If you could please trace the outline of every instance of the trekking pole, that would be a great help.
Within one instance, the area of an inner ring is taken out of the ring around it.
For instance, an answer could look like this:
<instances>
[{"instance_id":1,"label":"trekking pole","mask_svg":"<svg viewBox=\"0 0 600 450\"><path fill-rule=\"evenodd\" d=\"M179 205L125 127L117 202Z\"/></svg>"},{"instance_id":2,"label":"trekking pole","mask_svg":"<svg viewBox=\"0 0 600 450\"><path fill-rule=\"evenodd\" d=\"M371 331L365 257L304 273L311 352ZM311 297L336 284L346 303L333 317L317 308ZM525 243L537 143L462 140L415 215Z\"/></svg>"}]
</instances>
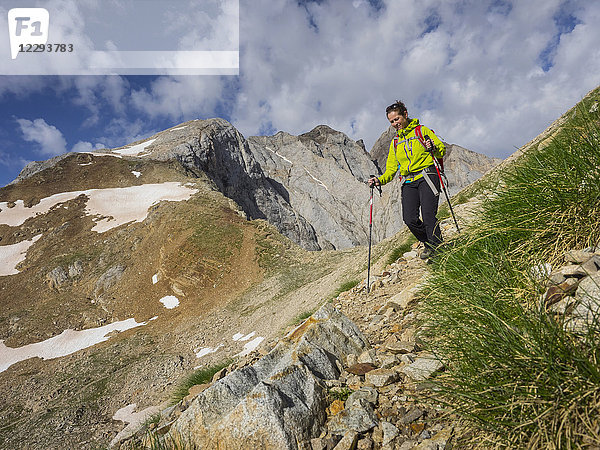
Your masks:
<instances>
[{"instance_id":1,"label":"trekking pole","mask_svg":"<svg viewBox=\"0 0 600 450\"><path fill-rule=\"evenodd\" d=\"M368 259L368 263L367 288L367 293L371 292L370 291L370 265L371 253L372 231L372 223L373 201L373 197L374 187L377 187L380 197L382 193L381 187L377 185L373 184L370 188L370 208L369 231L369 236ZM373 178L376 176L372 175L369 177Z\"/></svg>"},{"instance_id":2,"label":"trekking pole","mask_svg":"<svg viewBox=\"0 0 600 450\"><path fill-rule=\"evenodd\" d=\"M425 141L430 143L431 147L430 153L431 152L435 168L439 178L442 189L446 197L449 207L451 213L458 233L460 233L460 231L457 220L452 207L449 195L442 177L442 173L439 167L439 163L433 154L434 145L429 136L425 134L424 139ZM445 173L443 176L445 177Z\"/></svg>"}]
</instances>

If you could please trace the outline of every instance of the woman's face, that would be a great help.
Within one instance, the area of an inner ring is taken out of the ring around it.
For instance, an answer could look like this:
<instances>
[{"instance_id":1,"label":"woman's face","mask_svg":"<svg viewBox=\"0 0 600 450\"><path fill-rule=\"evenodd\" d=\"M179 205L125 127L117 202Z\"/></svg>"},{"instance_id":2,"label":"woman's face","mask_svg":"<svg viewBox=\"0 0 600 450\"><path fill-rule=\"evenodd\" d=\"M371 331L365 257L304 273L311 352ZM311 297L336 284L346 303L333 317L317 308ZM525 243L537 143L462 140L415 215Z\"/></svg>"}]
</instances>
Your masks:
<instances>
[{"instance_id":1,"label":"woman's face","mask_svg":"<svg viewBox=\"0 0 600 450\"><path fill-rule=\"evenodd\" d=\"M406 110L403 115L396 111L393 110L388 113L387 117L390 123L397 131L405 128L408 124L408 114Z\"/></svg>"}]
</instances>

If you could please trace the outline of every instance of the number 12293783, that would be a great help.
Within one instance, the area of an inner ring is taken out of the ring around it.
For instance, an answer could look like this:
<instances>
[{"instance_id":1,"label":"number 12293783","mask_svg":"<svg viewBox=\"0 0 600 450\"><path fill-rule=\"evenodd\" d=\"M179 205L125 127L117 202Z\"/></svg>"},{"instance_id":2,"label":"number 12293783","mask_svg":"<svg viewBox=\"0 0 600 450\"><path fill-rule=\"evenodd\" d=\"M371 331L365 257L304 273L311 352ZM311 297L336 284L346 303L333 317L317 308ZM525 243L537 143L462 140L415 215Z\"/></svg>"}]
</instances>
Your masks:
<instances>
[{"instance_id":1,"label":"number 12293783","mask_svg":"<svg viewBox=\"0 0 600 450\"><path fill-rule=\"evenodd\" d=\"M56 44L19 44L19 52L30 53L40 53L44 52L51 53L68 53L73 52L74 48L73 44L65 44L60 43Z\"/></svg>"}]
</instances>

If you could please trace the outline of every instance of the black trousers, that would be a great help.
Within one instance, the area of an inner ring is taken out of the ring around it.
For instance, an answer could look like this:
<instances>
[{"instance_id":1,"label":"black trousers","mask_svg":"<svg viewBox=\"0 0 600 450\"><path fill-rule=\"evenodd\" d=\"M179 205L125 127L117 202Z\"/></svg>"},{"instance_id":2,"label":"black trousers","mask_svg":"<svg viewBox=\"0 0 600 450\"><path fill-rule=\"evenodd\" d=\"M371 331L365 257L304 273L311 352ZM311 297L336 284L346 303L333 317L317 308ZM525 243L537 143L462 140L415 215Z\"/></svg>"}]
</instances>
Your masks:
<instances>
[{"instance_id":1,"label":"black trousers","mask_svg":"<svg viewBox=\"0 0 600 450\"><path fill-rule=\"evenodd\" d=\"M428 247L433 249L442 242L441 230L436 216L438 207L438 203L439 197L434 194L426 180L423 177L415 181L403 184L401 191L402 211L403 220L415 237L422 242ZM437 173L428 175L430 179L436 187L439 193L440 189L440 181ZM420 211L422 219L418 216Z\"/></svg>"}]
</instances>

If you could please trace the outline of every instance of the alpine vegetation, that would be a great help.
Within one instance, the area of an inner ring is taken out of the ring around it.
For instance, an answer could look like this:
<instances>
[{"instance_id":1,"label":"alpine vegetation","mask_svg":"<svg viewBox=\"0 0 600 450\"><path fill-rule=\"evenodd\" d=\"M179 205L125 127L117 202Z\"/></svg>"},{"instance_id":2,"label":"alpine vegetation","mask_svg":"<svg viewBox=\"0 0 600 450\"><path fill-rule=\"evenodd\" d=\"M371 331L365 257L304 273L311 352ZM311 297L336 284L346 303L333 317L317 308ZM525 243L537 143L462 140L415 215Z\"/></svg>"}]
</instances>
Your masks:
<instances>
[{"instance_id":1,"label":"alpine vegetation","mask_svg":"<svg viewBox=\"0 0 600 450\"><path fill-rule=\"evenodd\" d=\"M585 326L574 326L570 310L579 308L576 295L564 310L550 307L547 294L561 281L554 277L554 269L562 265L569 250L583 250L597 258L600 254L600 90L596 89L565 116L563 126L550 138L531 148L501 173L495 191L486 195L478 221L440 252L432 274L423 290L423 338L448 368L436 381L444 402L464 419L463 443L470 447L546 448L565 449L600 446L600 300L598 275L587 276ZM580 278L598 270L598 265L580 265Z\"/></svg>"}]
</instances>

